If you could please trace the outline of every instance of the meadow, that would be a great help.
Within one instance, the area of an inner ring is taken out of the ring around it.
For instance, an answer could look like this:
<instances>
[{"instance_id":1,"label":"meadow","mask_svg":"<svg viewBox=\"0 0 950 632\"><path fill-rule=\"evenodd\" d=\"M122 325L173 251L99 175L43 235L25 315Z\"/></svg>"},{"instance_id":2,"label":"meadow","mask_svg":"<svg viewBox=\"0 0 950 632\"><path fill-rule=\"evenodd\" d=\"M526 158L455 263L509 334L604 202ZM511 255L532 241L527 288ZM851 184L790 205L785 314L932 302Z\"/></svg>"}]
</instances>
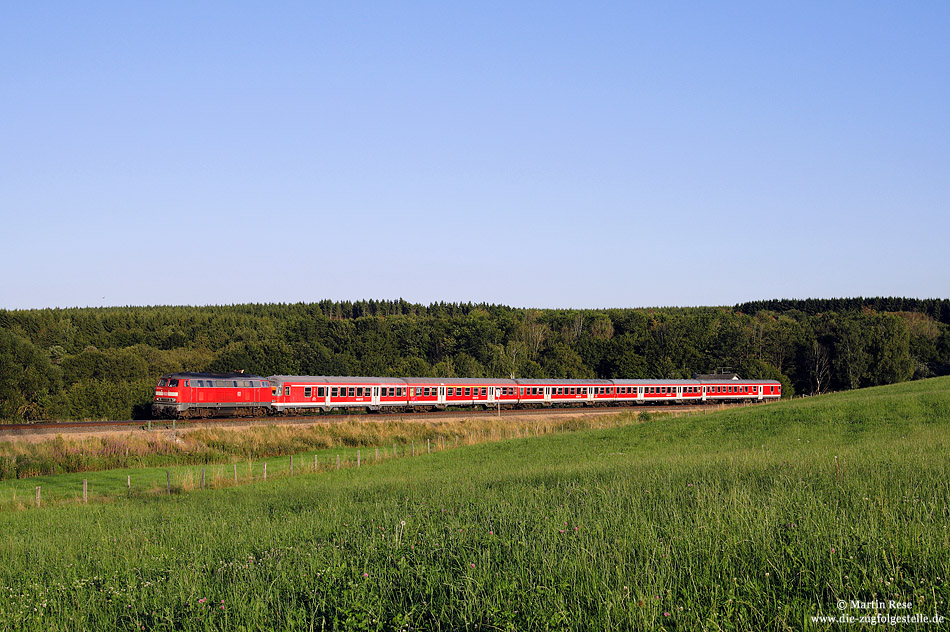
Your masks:
<instances>
[{"instance_id":1,"label":"meadow","mask_svg":"<svg viewBox=\"0 0 950 632\"><path fill-rule=\"evenodd\" d=\"M640 420L632 417L614 427L509 439L379 462L371 467L332 469L217 489L111 497L109 501L1 511L0 623L5 629L252 630L507 630L676 629L747 630L848 629L868 626L813 622L818 615L948 615L950 596L950 379L942 378L697 416ZM890 600L908 605L899 610L867 606Z\"/></svg>"}]
</instances>

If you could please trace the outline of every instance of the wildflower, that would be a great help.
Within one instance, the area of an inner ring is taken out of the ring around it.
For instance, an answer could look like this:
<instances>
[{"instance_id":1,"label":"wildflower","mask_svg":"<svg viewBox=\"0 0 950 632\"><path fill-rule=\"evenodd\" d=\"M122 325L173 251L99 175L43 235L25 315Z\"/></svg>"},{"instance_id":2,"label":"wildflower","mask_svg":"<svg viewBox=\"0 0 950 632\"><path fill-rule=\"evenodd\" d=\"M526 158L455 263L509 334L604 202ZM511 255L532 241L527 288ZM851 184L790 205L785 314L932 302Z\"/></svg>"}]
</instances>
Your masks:
<instances>
[{"instance_id":1,"label":"wildflower","mask_svg":"<svg viewBox=\"0 0 950 632\"><path fill-rule=\"evenodd\" d=\"M473 563L471 563L471 568L475 568L475 564Z\"/></svg>"},{"instance_id":2,"label":"wildflower","mask_svg":"<svg viewBox=\"0 0 950 632\"><path fill-rule=\"evenodd\" d=\"M833 546L831 549L831 554L834 554L835 553L835 549Z\"/></svg>"},{"instance_id":3,"label":"wildflower","mask_svg":"<svg viewBox=\"0 0 950 632\"><path fill-rule=\"evenodd\" d=\"M663 613L665 617L669 617L670 615L670 613L669 612L665 612Z\"/></svg>"},{"instance_id":4,"label":"wildflower","mask_svg":"<svg viewBox=\"0 0 950 632\"><path fill-rule=\"evenodd\" d=\"M363 575L364 578L368 577L370 575L366 572L364 572Z\"/></svg>"}]
</instances>

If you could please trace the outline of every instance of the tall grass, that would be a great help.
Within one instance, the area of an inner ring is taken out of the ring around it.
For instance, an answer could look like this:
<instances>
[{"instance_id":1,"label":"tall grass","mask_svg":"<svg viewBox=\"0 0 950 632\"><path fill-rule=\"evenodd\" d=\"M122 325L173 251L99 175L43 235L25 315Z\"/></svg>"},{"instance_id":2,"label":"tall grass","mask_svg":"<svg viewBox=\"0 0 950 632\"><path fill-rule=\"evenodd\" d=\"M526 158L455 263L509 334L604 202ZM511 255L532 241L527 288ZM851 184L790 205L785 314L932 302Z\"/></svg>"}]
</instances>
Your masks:
<instances>
[{"instance_id":1,"label":"tall grass","mask_svg":"<svg viewBox=\"0 0 950 632\"><path fill-rule=\"evenodd\" d=\"M311 426L285 425L264 425L238 430L223 427L188 430L141 432L74 439L59 435L47 441L35 442L11 441L0 442L0 480L117 469L195 464L230 463L237 460L258 459L338 447L375 446L445 440L470 442L574 430L615 424L616 413L606 413L594 421L577 417L526 420L522 418L487 417L435 422L395 421L361 421L354 419L333 423L317 423Z\"/></svg>"},{"instance_id":2,"label":"tall grass","mask_svg":"<svg viewBox=\"0 0 950 632\"><path fill-rule=\"evenodd\" d=\"M90 629L515 630L666 629L781 630L813 627L810 616L839 613L837 601L892 599L912 604L909 613L948 614L950 562L950 445L948 379L921 385L723 413L489 443L361 468L290 477L225 489L1 514L0 621L7 629Z\"/></svg>"}]
</instances>

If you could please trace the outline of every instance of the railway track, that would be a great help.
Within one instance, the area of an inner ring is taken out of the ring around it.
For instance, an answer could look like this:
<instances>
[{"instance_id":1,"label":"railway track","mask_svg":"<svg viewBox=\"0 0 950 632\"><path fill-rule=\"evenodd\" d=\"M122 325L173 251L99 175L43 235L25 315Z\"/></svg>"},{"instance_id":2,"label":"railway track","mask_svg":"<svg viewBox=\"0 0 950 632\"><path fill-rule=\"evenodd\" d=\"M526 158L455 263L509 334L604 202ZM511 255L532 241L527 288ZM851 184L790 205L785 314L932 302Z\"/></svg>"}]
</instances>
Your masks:
<instances>
[{"instance_id":1,"label":"railway track","mask_svg":"<svg viewBox=\"0 0 950 632\"><path fill-rule=\"evenodd\" d=\"M740 407L755 404L733 403L717 403L704 405L669 405L663 404L630 406L503 409L499 411L494 409L480 410L464 409L460 410L406 411L388 411L379 413L347 412L289 416L248 418L226 417L191 420L127 420L43 422L23 424L0 424L0 433L19 434L23 433L54 434L58 431L71 431L119 429L124 428L150 430L193 429L226 425L266 425L275 423L301 425L330 422L338 422L355 418L372 421L395 420L420 421L457 418L521 416L528 415L559 416L621 413L626 412L664 412L679 413Z\"/></svg>"}]
</instances>

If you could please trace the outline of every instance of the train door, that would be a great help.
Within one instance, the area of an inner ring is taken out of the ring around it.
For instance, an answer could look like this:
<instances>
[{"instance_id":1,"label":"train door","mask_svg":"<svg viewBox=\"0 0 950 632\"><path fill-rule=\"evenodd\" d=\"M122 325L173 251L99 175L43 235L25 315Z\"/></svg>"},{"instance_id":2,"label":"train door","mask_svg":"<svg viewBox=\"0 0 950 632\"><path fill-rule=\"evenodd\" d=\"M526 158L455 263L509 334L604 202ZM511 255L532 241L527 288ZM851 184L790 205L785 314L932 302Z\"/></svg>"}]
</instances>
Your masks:
<instances>
[{"instance_id":1,"label":"train door","mask_svg":"<svg viewBox=\"0 0 950 632\"><path fill-rule=\"evenodd\" d=\"M763 397L763 387L762 385L758 385L757 390L757 398L761 400Z\"/></svg>"},{"instance_id":2,"label":"train door","mask_svg":"<svg viewBox=\"0 0 950 632\"><path fill-rule=\"evenodd\" d=\"M495 403L496 399L495 398L495 387L493 386L489 386L488 389L488 403Z\"/></svg>"},{"instance_id":3,"label":"train door","mask_svg":"<svg viewBox=\"0 0 950 632\"><path fill-rule=\"evenodd\" d=\"M380 401L380 386L372 386L372 398L371 403L375 406L379 405Z\"/></svg>"},{"instance_id":4,"label":"train door","mask_svg":"<svg viewBox=\"0 0 950 632\"><path fill-rule=\"evenodd\" d=\"M681 386L675 386L676 392L675 396L678 400L682 398L682 393L683 387Z\"/></svg>"},{"instance_id":5,"label":"train door","mask_svg":"<svg viewBox=\"0 0 950 632\"><path fill-rule=\"evenodd\" d=\"M444 405L446 402L446 388L444 385L440 385L438 389L438 403Z\"/></svg>"}]
</instances>

